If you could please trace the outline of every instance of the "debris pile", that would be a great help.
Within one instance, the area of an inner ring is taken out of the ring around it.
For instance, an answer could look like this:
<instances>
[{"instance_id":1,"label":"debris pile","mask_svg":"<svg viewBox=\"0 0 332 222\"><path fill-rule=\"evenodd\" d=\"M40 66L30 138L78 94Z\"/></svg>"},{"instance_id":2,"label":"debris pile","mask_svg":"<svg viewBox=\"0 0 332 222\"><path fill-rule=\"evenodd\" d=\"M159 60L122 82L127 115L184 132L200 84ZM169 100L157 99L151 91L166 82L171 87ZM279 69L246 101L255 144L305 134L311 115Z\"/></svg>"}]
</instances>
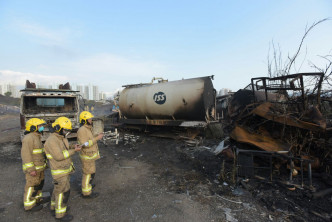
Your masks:
<instances>
[{"instance_id":1,"label":"debris pile","mask_svg":"<svg viewBox=\"0 0 332 222\"><path fill-rule=\"evenodd\" d=\"M245 208L251 209L250 205L244 202L252 203L256 201L269 210L276 214L268 215L270 220L274 220L274 216L279 215L292 221L304 221L308 218L327 220L331 218L330 207L332 203L331 195L332 177L331 173L332 165L332 126L332 107L331 92L321 92L323 73L300 73L273 78L253 78L249 86L233 94L218 98L220 105L216 110L220 118L218 122L212 121L203 129L184 127L180 128L163 126L158 128L144 125L144 132L149 137L168 138L174 139L176 153L183 162L191 162L192 172L203 175L202 180L209 184L209 188L203 196L216 196L225 201L240 204ZM190 193L191 197L196 192L202 194L199 190L198 179L186 177L175 178L166 167L164 176L170 190L182 193ZM111 132L105 141L117 139L134 150L142 144L137 144L140 138L134 134L129 134L124 130L120 137ZM236 221L235 211L223 208L227 220ZM233 196L242 201L232 200ZM175 161L170 157L169 162Z\"/></svg>"},{"instance_id":2,"label":"debris pile","mask_svg":"<svg viewBox=\"0 0 332 222\"><path fill-rule=\"evenodd\" d=\"M124 134L123 137L124 145L131 144L135 144L140 138L140 136L131 134Z\"/></svg>"},{"instance_id":3,"label":"debris pile","mask_svg":"<svg viewBox=\"0 0 332 222\"><path fill-rule=\"evenodd\" d=\"M115 144L118 144L120 136L120 135L117 129L115 128L114 132L112 132L112 130L105 132L104 131L104 136L102 140L105 146L106 144L107 146L108 142L115 142Z\"/></svg>"},{"instance_id":4,"label":"debris pile","mask_svg":"<svg viewBox=\"0 0 332 222\"><path fill-rule=\"evenodd\" d=\"M321 88L323 73L302 73L298 74L270 78L266 77L257 78L253 78L250 85L245 89L235 93L228 107L228 115L232 122L233 129L229 136L235 141L241 144L244 149L236 148L238 175L244 177L248 177L265 175L272 180L275 174L279 175L285 170L290 172L287 176L289 181L294 182L294 176L299 176L299 182L303 188L305 181L310 189L312 186L312 168L331 179L332 155L331 143L330 116L330 111L329 100L326 98L322 99Z\"/></svg>"}]
</instances>

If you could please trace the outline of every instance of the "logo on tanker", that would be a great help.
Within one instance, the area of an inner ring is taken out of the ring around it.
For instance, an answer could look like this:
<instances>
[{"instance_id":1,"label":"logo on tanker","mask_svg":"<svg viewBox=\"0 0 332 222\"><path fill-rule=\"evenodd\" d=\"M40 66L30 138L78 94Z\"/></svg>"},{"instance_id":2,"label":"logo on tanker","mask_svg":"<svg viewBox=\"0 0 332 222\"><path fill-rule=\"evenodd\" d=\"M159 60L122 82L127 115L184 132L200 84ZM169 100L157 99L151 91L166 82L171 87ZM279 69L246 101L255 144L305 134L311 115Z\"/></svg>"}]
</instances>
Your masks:
<instances>
[{"instance_id":1,"label":"logo on tanker","mask_svg":"<svg viewBox=\"0 0 332 222\"><path fill-rule=\"evenodd\" d=\"M153 97L154 101L158 104L160 105L165 103L166 101L166 95L162 92L157 92L159 93L155 93Z\"/></svg>"}]
</instances>

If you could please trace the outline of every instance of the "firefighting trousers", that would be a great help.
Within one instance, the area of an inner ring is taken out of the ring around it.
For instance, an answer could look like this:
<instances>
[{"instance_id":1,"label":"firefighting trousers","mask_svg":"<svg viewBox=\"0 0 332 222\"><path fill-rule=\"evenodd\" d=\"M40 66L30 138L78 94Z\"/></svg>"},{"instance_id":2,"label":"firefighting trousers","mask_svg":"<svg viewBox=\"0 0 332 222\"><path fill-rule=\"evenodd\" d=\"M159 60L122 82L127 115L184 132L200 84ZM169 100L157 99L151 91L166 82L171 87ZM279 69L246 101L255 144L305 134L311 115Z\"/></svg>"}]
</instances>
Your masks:
<instances>
[{"instance_id":1,"label":"firefighting trousers","mask_svg":"<svg viewBox=\"0 0 332 222\"><path fill-rule=\"evenodd\" d=\"M87 196L91 194L92 192L92 187L91 183L94 178L94 177L96 170L95 164L95 160L82 160L81 158L82 166L82 174L83 172L82 179L82 194L85 196Z\"/></svg>"},{"instance_id":2,"label":"firefighting trousers","mask_svg":"<svg viewBox=\"0 0 332 222\"><path fill-rule=\"evenodd\" d=\"M55 217L57 218L61 218L65 216L70 193L70 178L69 174L64 176L53 180L54 187L51 199L51 210L55 210Z\"/></svg>"},{"instance_id":3,"label":"firefighting trousers","mask_svg":"<svg viewBox=\"0 0 332 222\"><path fill-rule=\"evenodd\" d=\"M42 196L42 190L44 183L44 171L43 171L38 172L37 170L37 174L36 176L32 176L28 173L25 174L26 182L25 186L24 199L23 201L25 210L29 210L34 207L38 203Z\"/></svg>"}]
</instances>

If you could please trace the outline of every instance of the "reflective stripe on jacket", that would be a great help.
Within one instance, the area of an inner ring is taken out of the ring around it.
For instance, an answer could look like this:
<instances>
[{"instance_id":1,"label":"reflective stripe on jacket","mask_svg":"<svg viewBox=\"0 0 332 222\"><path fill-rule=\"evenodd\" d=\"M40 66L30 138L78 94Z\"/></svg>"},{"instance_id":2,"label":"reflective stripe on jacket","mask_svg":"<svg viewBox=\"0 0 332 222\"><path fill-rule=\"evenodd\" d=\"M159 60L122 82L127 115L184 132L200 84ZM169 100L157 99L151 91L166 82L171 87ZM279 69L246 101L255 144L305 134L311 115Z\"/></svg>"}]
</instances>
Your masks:
<instances>
[{"instance_id":1,"label":"reflective stripe on jacket","mask_svg":"<svg viewBox=\"0 0 332 222\"><path fill-rule=\"evenodd\" d=\"M23 172L28 173L35 170L40 171L44 170L46 166L46 160L45 158L43 146L41 140L41 134L36 132L32 132L24 136L22 143L21 153L22 163Z\"/></svg>"},{"instance_id":2,"label":"reflective stripe on jacket","mask_svg":"<svg viewBox=\"0 0 332 222\"><path fill-rule=\"evenodd\" d=\"M27 207L34 205L36 203L36 199L35 197L32 201L30 198L32 197L33 189L33 187L29 187L27 195L25 200L24 201L24 206Z\"/></svg>"},{"instance_id":3,"label":"reflective stripe on jacket","mask_svg":"<svg viewBox=\"0 0 332 222\"><path fill-rule=\"evenodd\" d=\"M73 164L70 156L71 156L75 153L75 149L70 149L68 141L64 136L60 135L57 133L52 133L48 138L45 143L45 152L50 164L51 172L54 179L56 179L69 174L73 172L74 170Z\"/></svg>"},{"instance_id":4,"label":"reflective stripe on jacket","mask_svg":"<svg viewBox=\"0 0 332 222\"><path fill-rule=\"evenodd\" d=\"M81 144L88 142L89 145L87 147L83 146L80 152L80 156L82 160L96 160L100 158L98 146L96 137L93 136L92 131L92 126L90 125L84 124L86 125L81 126L78 131L77 134L78 143Z\"/></svg>"},{"instance_id":5,"label":"reflective stripe on jacket","mask_svg":"<svg viewBox=\"0 0 332 222\"><path fill-rule=\"evenodd\" d=\"M93 156L82 155L80 152L80 158L86 160L93 160L97 158L99 155L100 157L99 152L98 150L98 152L93 154Z\"/></svg>"}]
</instances>

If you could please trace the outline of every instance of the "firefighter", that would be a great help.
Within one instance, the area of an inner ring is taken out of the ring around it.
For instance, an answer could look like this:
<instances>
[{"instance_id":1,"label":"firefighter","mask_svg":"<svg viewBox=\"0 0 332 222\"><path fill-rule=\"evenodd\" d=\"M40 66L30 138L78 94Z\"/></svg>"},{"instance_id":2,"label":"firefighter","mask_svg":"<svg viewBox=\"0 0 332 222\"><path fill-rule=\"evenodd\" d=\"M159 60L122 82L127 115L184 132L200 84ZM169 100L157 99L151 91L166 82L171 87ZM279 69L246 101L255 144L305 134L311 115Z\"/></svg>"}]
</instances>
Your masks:
<instances>
[{"instance_id":1,"label":"firefighter","mask_svg":"<svg viewBox=\"0 0 332 222\"><path fill-rule=\"evenodd\" d=\"M80 151L81 147L77 144L70 146L66 137L71 132L72 128L72 123L68 118L64 117L60 117L51 125L54 131L45 142L45 150L46 156L49 161L51 172L53 179L54 189L52 194L51 203L51 211L55 212L55 218L64 221L71 221L74 217L71 215L66 213L67 211L67 204L69 199L70 191L70 175L75 171L71 157L74 153Z\"/></svg>"},{"instance_id":2,"label":"firefighter","mask_svg":"<svg viewBox=\"0 0 332 222\"><path fill-rule=\"evenodd\" d=\"M44 207L39 203L48 201L46 199L42 200L42 190L44 183L44 171L46 167L46 160L43 147L41 140L41 136L44 128L45 121L41 119L35 118L30 118L26 123L26 128L25 135L22 141L21 157L22 157L23 170L25 174L26 182L24 196L24 209L27 211L37 211L42 209Z\"/></svg>"},{"instance_id":3,"label":"firefighter","mask_svg":"<svg viewBox=\"0 0 332 222\"><path fill-rule=\"evenodd\" d=\"M79 129L77 133L78 143L82 145L82 148L80 153L80 157L82 165L82 198L96 198L99 194L95 192L91 192L94 185L92 185L93 178L94 180L96 170L95 161L100 158L97 141L103 138L103 132L96 136L94 136L92 132L93 122L92 118L95 117L91 113L87 111L83 111L80 115L80 123L81 127Z\"/></svg>"}]
</instances>

